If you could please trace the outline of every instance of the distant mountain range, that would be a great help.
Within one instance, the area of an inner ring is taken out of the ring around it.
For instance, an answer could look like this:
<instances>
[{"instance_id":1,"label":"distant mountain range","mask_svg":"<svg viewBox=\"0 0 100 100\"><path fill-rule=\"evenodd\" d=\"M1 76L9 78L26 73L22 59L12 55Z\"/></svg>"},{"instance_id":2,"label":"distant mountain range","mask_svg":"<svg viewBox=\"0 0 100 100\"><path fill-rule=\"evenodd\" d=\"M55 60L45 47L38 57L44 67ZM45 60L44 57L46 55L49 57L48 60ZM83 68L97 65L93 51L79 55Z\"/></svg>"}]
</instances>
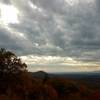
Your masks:
<instances>
[{"instance_id":1,"label":"distant mountain range","mask_svg":"<svg viewBox=\"0 0 100 100\"><path fill-rule=\"evenodd\" d=\"M36 79L39 78L44 80L46 78L62 78L66 79L70 80L68 79L72 80L79 81L91 87L98 88L96 89L100 88L100 72L96 72L88 73L89 72L83 73L54 73L50 74L52 73L47 73L43 71L40 71L36 72L31 72L31 73L34 79L35 77Z\"/></svg>"},{"instance_id":2,"label":"distant mountain range","mask_svg":"<svg viewBox=\"0 0 100 100\"><path fill-rule=\"evenodd\" d=\"M32 76L36 78L43 78L49 76L49 74L43 71L39 71L35 72L32 72Z\"/></svg>"},{"instance_id":3,"label":"distant mountain range","mask_svg":"<svg viewBox=\"0 0 100 100\"><path fill-rule=\"evenodd\" d=\"M86 78L100 78L100 72L86 72L72 73L47 73L43 71L38 71L36 72L32 72L32 76L38 78L51 77L56 77L69 78L75 79Z\"/></svg>"}]
</instances>

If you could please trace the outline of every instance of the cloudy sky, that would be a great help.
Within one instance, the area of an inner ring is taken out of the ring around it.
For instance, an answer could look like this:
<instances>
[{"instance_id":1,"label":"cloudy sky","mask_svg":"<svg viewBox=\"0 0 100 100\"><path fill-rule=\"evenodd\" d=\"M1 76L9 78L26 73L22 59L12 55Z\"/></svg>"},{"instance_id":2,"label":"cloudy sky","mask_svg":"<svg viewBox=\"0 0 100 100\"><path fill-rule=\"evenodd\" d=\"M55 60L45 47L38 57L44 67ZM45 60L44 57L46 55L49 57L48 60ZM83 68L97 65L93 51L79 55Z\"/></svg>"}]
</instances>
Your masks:
<instances>
[{"instance_id":1,"label":"cloudy sky","mask_svg":"<svg viewBox=\"0 0 100 100\"><path fill-rule=\"evenodd\" d=\"M0 0L0 47L5 48L12 51L18 55L23 61L27 63L29 67L28 66L29 71L33 71L42 70L49 72L75 72L100 71L100 17L100 0Z\"/></svg>"}]
</instances>

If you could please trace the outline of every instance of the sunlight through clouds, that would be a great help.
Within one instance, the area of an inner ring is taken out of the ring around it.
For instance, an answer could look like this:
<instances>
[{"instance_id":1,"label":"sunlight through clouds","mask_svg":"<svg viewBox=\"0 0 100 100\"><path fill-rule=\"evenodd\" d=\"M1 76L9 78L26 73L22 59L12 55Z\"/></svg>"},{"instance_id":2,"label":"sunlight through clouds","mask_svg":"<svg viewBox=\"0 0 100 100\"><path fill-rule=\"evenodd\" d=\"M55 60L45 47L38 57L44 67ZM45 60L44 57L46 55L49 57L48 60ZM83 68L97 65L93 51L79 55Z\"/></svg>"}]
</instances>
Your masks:
<instances>
[{"instance_id":1,"label":"sunlight through clouds","mask_svg":"<svg viewBox=\"0 0 100 100\"><path fill-rule=\"evenodd\" d=\"M51 71L62 71L60 72L67 71L93 71L98 70L99 72L100 68L99 66L100 64L100 27L99 29L100 23L100 16L99 18L100 12L100 1L98 0L1 0L0 3L0 47L3 47L8 49L15 53L20 57L29 65L30 65L29 69L35 70L33 66L39 66L35 69L37 70L42 69L50 72Z\"/></svg>"},{"instance_id":2,"label":"sunlight through clouds","mask_svg":"<svg viewBox=\"0 0 100 100\"><path fill-rule=\"evenodd\" d=\"M42 9L38 7L33 3L30 1L28 2L31 8L40 12L42 12Z\"/></svg>"},{"instance_id":3,"label":"sunlight through clouds","mask_svg":"<svg viewBox=\"0 0 100 100\"><path fill-rule=\"evenodd\" d=\"M1 16L0 21L1 19L2 23L7 24L11 24L9 23L14 24L17 23L15 24L19 23L18 18L18 11L14 6L10 5L6 5L0 4Z\"/></svg>"}]
</instances>

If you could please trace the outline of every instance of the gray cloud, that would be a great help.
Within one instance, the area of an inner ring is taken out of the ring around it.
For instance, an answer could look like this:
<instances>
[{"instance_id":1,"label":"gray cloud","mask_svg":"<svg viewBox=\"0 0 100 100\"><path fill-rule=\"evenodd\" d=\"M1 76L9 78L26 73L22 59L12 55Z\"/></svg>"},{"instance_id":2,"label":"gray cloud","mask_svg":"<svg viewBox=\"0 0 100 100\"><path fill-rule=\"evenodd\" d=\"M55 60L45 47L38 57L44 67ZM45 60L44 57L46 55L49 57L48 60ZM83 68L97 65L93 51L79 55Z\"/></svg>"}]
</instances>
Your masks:
<instances>
[{"instance_id":1,"label":"gray cloud","mask_svg":"<svg viewBox=\"0 0 100 100\"><path fill-rule=\"evenodd\" d=\"M11 1L9 0L1 0L0 2L4 3L5 4L11 4Z\"/></svg>"},{"instance_id":2,"label":"gray cloud","mask_svg":"<svg viewBox=\"0 0 100 100\"><path fill-rule=\"evenodd\" d=\"M21 46L16 44L16 42L11 36L10 38L10 33L6 30L4 28L0 28L0 47L3 48L9 49L15 51L13 52L17 51L16 52L23 50ZM16 51L16 49L17 49L17 50Z\"/></svg>"},{"instance_id":3,"label":"gray cloud","mask_svg":"<svg viewBox=\"0 0 100 100\"><path fill-rule=\"evenodd\" d=\"M100 48L100 38L99 40L100 35L100 31L99 24L100 26L99 11L99 0L94 1L92 2L88 2L91 0L83 0L85 1L80 0L79 3L76 4L72 6L65 2L65 0L10 0L6 2L6 0L2 0L3 3L12 5L17 8L19 12L18 16L19 24L14 23L16 24L9 23L8 28L10 28L9 32L4 24L2 31L0 28L0 42L1 40L0 47L2 47L3 46L12 50L16 51L18 55L27 55L29 54L49 56L49 55L54 56L65 56L65 57L69 56L76 59L76 60L87 61L95 61L97 60L99 62L97 55L100 55L96 53ZM95 52L95 54L90 53L89 57L86 53L85 55L83 54L87 52ZM20 33L26 37L21 37L19 33ZM11 33L14 32L13 36L9 33Z\"/></svg>"}]
</instances>

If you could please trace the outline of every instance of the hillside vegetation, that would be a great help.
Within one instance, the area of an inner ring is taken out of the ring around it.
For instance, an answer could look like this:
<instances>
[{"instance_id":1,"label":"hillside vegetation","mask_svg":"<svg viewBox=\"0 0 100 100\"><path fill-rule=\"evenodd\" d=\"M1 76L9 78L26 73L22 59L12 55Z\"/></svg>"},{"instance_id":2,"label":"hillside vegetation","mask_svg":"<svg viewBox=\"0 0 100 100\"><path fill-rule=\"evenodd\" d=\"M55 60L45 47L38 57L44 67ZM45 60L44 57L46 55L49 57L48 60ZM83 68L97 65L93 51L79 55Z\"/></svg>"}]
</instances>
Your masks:
<instances>
[{"instance_id":1,"label":"hillside vegetation","mask_svg":"<svg viewBox=\"0 0 100 100\"><path fill-rule=\"evenodd\" d=\"M1 49L0 52L0 100L100 100L100 93L99 89L93 89L88 86L84 85L85 84L79 81L76 81L68 79L60 78L51 78L46 74L44 74L44 77L40 78L33 77L32 74L27 71L27 65L20 60L15 54L9 51L4 50L6 49Z\"/></svg>"}]
</instances>

